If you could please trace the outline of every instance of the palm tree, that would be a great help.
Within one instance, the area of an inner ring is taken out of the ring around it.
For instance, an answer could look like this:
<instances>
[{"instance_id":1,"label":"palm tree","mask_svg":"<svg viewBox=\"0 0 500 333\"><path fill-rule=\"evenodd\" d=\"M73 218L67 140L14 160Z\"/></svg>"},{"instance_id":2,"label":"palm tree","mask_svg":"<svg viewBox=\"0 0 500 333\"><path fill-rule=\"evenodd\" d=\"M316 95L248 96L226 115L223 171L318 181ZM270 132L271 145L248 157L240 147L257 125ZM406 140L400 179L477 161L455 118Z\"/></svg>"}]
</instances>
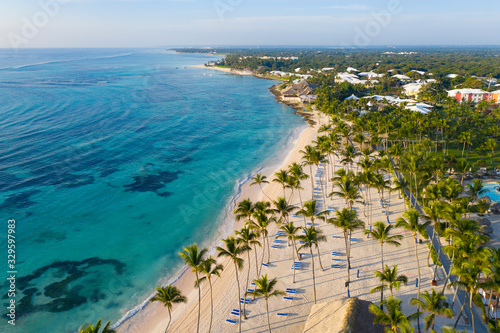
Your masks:
<instances>
[{"instance_id":1,"label":"palm tree","mask_svg":"<svg viewBox=\"0 0 500 333\"><path fill-rule=\"evenodd\" d=\"M247 225L249 225L251 229L256 229L262 238L262 255L261 264L264 260L265 248L267 242L268 255L267 262L268 264L270 261L270 247L268 237L268 229L267 229L272 222L276 222L274 217L270 217L264 212L255 212L254 217L255 221L251 220L247 221Z\"/></svg>"},{"instance_id":2,"label":"palm tree","mask_svg":"<svg viewBox=\"0 0 500 333\"><path fill-rule=\"evenodd\" d=\"M414 244L415 254L417 264L418 272L418 297L420 297L421 276L420 271L420 267L417 248L417 237L420 233L424 238L428 238L427 237L426 227L432 222L428 221L420 224L419 219L420 214L417 210L412 208L402 215L407 219L401 218L397 219L396 227L401 227L411 232L413 236L414 240ZM419 317L417 318L417 327L420 333ZM419 312L419 306L417 303L417 312Z\"/></svg>"},{"instance_id":3,"label":"palm tree","mask_svg":"<svg viewBox=\"0 0 500 333\"><path fill-rule=\"evenodd\" d=\"M156 292L155 296L150 299L150 302L154 302L156 301L161 303L168 309L169 317L169 321L165 330L167 332L171 322L171 313L173 304L183 303L187 303L187 298L182 295L179 289L171 285L167 285L169 286L156 288ZM102 333L109 332L115 332L113 331L106 331L106 327ZM91 331L86 332L79 332L82 333L91 333ZM98 330L94 331L97 332ZM100 322L97 323L100 324Z\"/></svg>"},{"instance_id":4,"label":"palm tree","mask_svg":"<svg viewBox=\"0 0 500 333\"><path fill-rule=\"evenodd\" d=\"M296 208L293 205L289 205L283 197L279 197L274 203L276 209L273 210L274 212L279 214L280 216L279 221L278 219L277 223L279 226L283 221L284 219L285 223L288 223L288 218L289 214Z\"/></svg>"},{"instance_id":5,"label":"palm tree","mask_svg":"<svg viewBox=\"0 0 500 333\"><path fill-rule=\"evenodd\" d=\"M254 212L254 207L250 199L247 199L240 202L237 207L233 212L235 215L236 220L239 221L244 218L248 220L251 220L253 212Z\"/></svg>"},{"instance_id":6,"label":"palm tree","mask_svg":"<svg viewBox=\"0 0 500 333\"><path fill-rule=\"evenodd\" d=\"M379 221L374 224L374 229L370 230L365 230L365 234L370 235L376 240L380 242L381 258L382 272L384 269L383 247L384 243L386 243L397 247L401 245L400 240L404 237L401 235L390 235L391 230L393 229L393 225L386 225L383 221ZM383 299L383 288L379 291L381 291L381 302ZM391 294L392 296L392 291Z\"/></svg>"},{"instance_id":7,"label":"palm tree","mask_svg":"<svg viewBox=\"0 0 500 333\"><path fill-rule=\"evenodd\" d=\"M298 191L299 195L299 198L301 206L303 205L302 202L301 194L300 190L301 180L305 180L306 179L310 176L303 172L303 167L295 162L288 167L289 171L294 178L295 178L295 187Z\"/></svg>"},{"instance_id":8,"label":"palm tree","mask_svg":"<svg viewBox=\"0 0 500 333\"><path fill-rule=\"evenodd\" d=\"M291 267L295 267L295 252L297 252L295 240L297 236L296 235L296 234L299 229L300 228L295 227L292 221L285 225L282 225L280 229L284 231L286 233L283 235L279 235L275 237L278 238L285 238L285 236L288 240L288 244L292 243L292 256L293 266ZM293 269L293 283L295 283L295 269Z\"/></svg>"},{"instance_id":9,"label":"palm tree","mask_svg":"<svg viewBox=\"0 0 500 333\"><path fill-rule=\"evenodd\" d=\"M261 174L262 173L257 173L254 177L250 178L254 181L250 184L250 186L258 184L262 192L268 199L269 200L271 200L271 198L263 191L262 184L268 184L269 182L266 176Z\"/></svg>"},{"instance_id":10,"label":"palm tree","mask_svg":"<svg viewBox=\"0 0 500 333\"><path fill-rule=\"evenodd\" d=\"M248 225L238 231L235 232L238 237L237 240L240 243L245 245L250 249L247 251L248 266L246 282L245 286L245 290L248 290L248 286L251 266L250 252L253 245L255 255L256 265L256 275L258 272L257 258L257 254L255 246L261 246L260 242L257 240L258 236ZM243 305L243 313L244 319L247 319L245 309L246 301Z\"/></svg>"},{"instance_id":11,"label":"palm tree","mask_svg":"<svg viewBox=\"0 0 500 333\"><path fill-rule=\"evenodd\" d=\"M310 218L311 220L312 226L314 229L314 223L315 219L319 219L324 220L324 215L328 215L329 211L325 211L318 213L316 213L317 205L317 201L315 200L311 200L305 202L302 209L296 212L298 213L295 214L304 216L306 218ZM306 225L303 226L306 227Z\"/></svg>"},{"instance_id":12,"label":"palm tree","mask_svg":"<svg viewBox=\"0 0 500 333\"><path fill-rule=\"evenodd\" d=\"M336 217L327 220L327 222L341 229L344 235L345 244L347 261L347 278L346 285L348 293L348 296L350 296L350 286L349 288L350 280L350 257L351 241L352 233L355 229L359 229L364 228L364 222L357 217L357 213L355 210L351 210L347 208L343 208L342 211L336 210Z\"/></svg>"},{"instance_id":13,"label":"palm tree","mask_svg":"<svg viewBox=\"0 0 500 333\"><path fill-rule=\"evenodd\" d=\"M277 172L274 174L276 178L272 180L274 181L272 182L276 182L282 185L283 192L283 196L284 198L286 197L285 193L285 189L288 185L287 186L289 176L287 171L285 170L279 170L281 171Z\"/></svg>"},{"instance_id":14,"label":"palm tree","mask_svg":"<svg viewBox=\"0 0 500 333\"><path fill-rule=\"evenodd\" d=\"M407 276L403 275L397 275L397 265L394 265L392 269L386 264L384 270L380 271L375 271L374 273L375 277L378 277L381 283L381 285L374 288L370 290L370 293L379 292L377 291L382 291L388 287L392 298L393 294L393 287L398 291L402 283L407 286L408 280Z\"/></svg>"},{"instance_id":15,"label":"palm tree","mask_svg":"<svg viewBox=\"0 0 500 333\"><path fill-rule=\"evenodd\" d=\"M211 256L203 261L200 266L200 272L206 275L198 280L198 284L206 280L209 282L210 291L211 307L211 312L209 328L209 333L210 333L212 325L213 313L213 294L211 278L214 275L220 278L220 272L224 269L223 265L217 263L215 259L214 260Z\"/></svg>"},{"instance_id":16,"label":"palm tree","mask_svg":"<svg viewBox=\"0 0 500 333\"><path fill-rule=\"evenodd\" d=\"M98 320L95 326L89 324L85 327L80 329L79 332L80 333L99 333L99 331L101 324L102 318ZM109 321L103 329L101 333L113 333L116 331L114 330L109 328L111 321Z\"/></svg>"},{"instance_id":17,"label":"palm tree","mask_svg":"<svg viewBox=\"0 0 500 333\"><path fill-rule=\"evenodd\" d=\"M194 243L189 246L184 248L183 252L178 253L184 260L185 264L191 267L196 276L196 281L200 280L198 274L200 270L200 266L203 260L203 256L208 252L206 248L199 250L198 246ZM195 285L198 289L198 315L197 328L197 332L199 332L200 315L201 307L201 290L195 281Z\"/></svg>"},{"instance_id":18,"label":"palm tree","mask_svg":"<svg viewBox=\"0 0 500 333\"><path fill-rule=\"evenodd\" d=\"M401 300L395 298L391 296L386 300L381 303L386 306L388 312L385 312L374 304L369 305L369 311L375 315L374 323L377 324L377 323L389 326L385 332L388 333L395 333L402 332L405 328L407 333L410 328L410 322L414 320L418 317L419 313L418 312L407 316L403 313L401 305Z\"/></svg>"},{"instance_id":19,"label":"palm tree","mask_svg":"<svg viewBox=\"0 0 500 333\"><path fill-rule=\"evenodd\" d=\"M239 280L238 271L239 270L243 269L244 264L244 260L239 257L249 250L249 247L239 242L234 238L235 237L230 236L226 239L221 240L225 243L226 248L223 248L217 245L216 249L218 252L218 257L223 257L230 258L233 262L235 268L235 272L237 284L238 294L239 316L239 333L241 333L241 317L242 313L241 304L241 289Z\"/></svg>"},{"instance_id":20,"label":"palm tree","mask_svg":"<svg viewBox=\"0 0 500 333\"><path fill-rule=\"evenodd\" d=\"M285 292L278 290L273 290L277 282L276 277L272 280L268 280L267 274L260 278L252 281L255 283L255 291L250 293L257 297L261 296L265 299L266 305L267 319L269 332L271 332L268 301L270 297L276 296L285 295Z\"/></svg>"},{"instance_id":21,"label":"palm tree","mask_svg":"<svg viewBox=\"0 0 500 333\"><path fill-rule=\"evenodd\" d=\"M449 318L453 318L453 310L448 307L448 303L446 297L442 294L436 292L432 287L432 292L426 291L422 294L421 293L422 300L414 298L410 299L410 304L414 307L416 303L424 312L429 312L431 313L424 318L425 325L424 329L434 331L435 317L438 316L445 316Z\"/></svg>"},{"instance_id":22,"label":"palm tree","mask_svg":"<svg viewBox=\"0 0 500 333\"><path fill-rule=\"evenodd\" d=\"M312 251L312 246L316 246L318 253L318 259L320 263L321 269L322 268L320 255L318 243L321 241L326 241L326 237L322 234L321 230L314 228L314 226L309 227L311 228L306 228L302 227L305 233L296 238L300 240L304 243L299 249L300 250L303 248L309 248L311 257L312 266L313 282L313 286L314 302L316 305L316 297L315 276L314 259Z\"/></svg>"},{"instance_id":23,"label":"palm tree","mask_svg":"<svg viewBox=\"0 0 500 333\"><path fill-rule=\"evenodd\" d=\"M358 190L354 181L349 177L341 177L340 180L335 181L335 185L341 189L339 191L335 191L329 194L330 197L336 195L344 199L350 210L352 210L352 207L355 200L362 198Z\"/></svg>"}]
</instances>

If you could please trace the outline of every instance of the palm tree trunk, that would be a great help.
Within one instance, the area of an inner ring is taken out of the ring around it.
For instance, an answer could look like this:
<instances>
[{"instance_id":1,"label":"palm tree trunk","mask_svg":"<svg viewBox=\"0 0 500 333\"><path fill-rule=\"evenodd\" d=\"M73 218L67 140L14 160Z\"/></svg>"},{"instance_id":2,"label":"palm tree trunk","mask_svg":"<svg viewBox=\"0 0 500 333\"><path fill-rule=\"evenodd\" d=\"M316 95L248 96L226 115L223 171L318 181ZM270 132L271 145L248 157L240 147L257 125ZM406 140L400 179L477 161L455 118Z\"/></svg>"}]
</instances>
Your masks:
<instances>
[{"instance_id":1,"label":"palm tree trunk","mask_svg":"<svg viewBox=\"0 0 500 333\"><path fill-rule=\"evenodd\" d=\"M209 333L211 332L212 323L213 319L213 293L211 281L209 277L207 277L209 283L210 289L211 308L211 313L209 327Z\"/></svg>"},{"instance_id":2,"label":"palm tree trunk","mask_svg":"<svg viewBox=\"0 0 500 333\"><path fill-rule=\"evenodd\" d=\"M454 324L454 327L455 329L461 316L464 310L466 303L467 302L464 302L458 315L456 320Z\"/></svg>"},{"instance_id":3,"label":"palm tree trunk","mask_svg":"<svg viewBox=\"0 0 500 333\"><path fill-rule=\"evenodd\" d=\"M346 232L344 232L345 245L346 249L347 267L347 280L346 284L348 292L348 295L350 292L350 286L349 288L350 282L350 262L348 244L348 236Z\"/></svg>"},{"instance_id":4,"label":"palm tree trunk","mask_svg":"<svg viewBox=\"0 0 500 333\"><path fill-rule=\"evenodd\" d=\"M454 260L455 254L453 251L452 257L450 263L450 268L447 274L447 276L444 283L443 288L441 292L443 295L445 290L445 289L450 277L452 268L454 263Z\"/></svg>"},{"instance_id":5,"label":"palm tree trunk","mask_svg":"<svg viewBox=\"0 0 500 333\"><path fill-rule=\"evenodd\" d=\"M420 291L421 281L420 266L418 257L417 244L417 238L418 237L414 236L415 244L414 242L415 254L417 263L418 273L418 295L417 299L420 300ZM417 324L418 332L420 333L420 316L417 316ZM420 306L417 302L417 312L420 312Z\"/></svg>"},{"instance_id":6,"label":"palm tree trunk","mask_svg":"<svg viewBox=\"0 0 500 333\"><path fill-rule=\"evenodd\" d=\"M324 271L324 268L323 268L320 256L319 246L316 244L316 247L318 255L318 262L319 260L321 270Z\"/></svg>"},{"instance_id":7,"label":"palm tree trunk","mask_svg":"<svg viewBox=\"0 0 500 333\"><path fill-rule=\"evenodd\" d=\"M167 333L169 327L171 323L171 311L169 307L167 307L169 315L169 321L165 330L165 333Z\"/></svg>"},{"instance_id":8,"label":"palm tree trunk","mask_svg":"<svg viewBox=\"0 0 500 333\"><path fill-rule=\"evenodd\" d=\"M427 266L430 267L430 259L431 253L433 249L433 242L435 234L435 225L434 223L433 234L432 232L431 243L430 241L431 246L427 259ZM437 261L435 265L437 266ZM437 260L439 260L438 257Z\"/></svg>"},{"instance_id":9,"label":"palm tree trunk","mask_svg":"<svg viewBox=\"0 0 500 333\"><path fill-rule=\"evenodd\" d=\"M197 332L199 332L200 319L201 313L201 288L199 284L198 285L198 297L199 295L198 304L198 311L197 328ZM199 272L195 271L196 279L196 281L199 281L198 273Z\"/></svg>"},{"instance_id":10,"label":"palm tree trunk","mask_svg":"<svg viewBox=\"0 0 500 333\"><path fill-rule=\"evenodd\" d=\"M266 236L267 240L268 257L267 264L271 263L270 262L270 247L269 236Z\"/></svg>"},{"instance_id":11,"label":"palm tree trunk","mask_svg":"<svg viewBox=\"0 0 500 333\"><path fill-rule=\"evenodd\" d=\"M235 271L237 283L238 293L239 314L239 333L241 333L241 317L242 313L241 302L241 291L239 279L238 274L238 268L236 263L233 259L233 262L235 267Z\"/></svg>"},{"instance_id":12,"label":"palm tree trunk","mask_svg":"<svg viewBox=\"0 0 500 333\"><path fill-rule=\"evenodd\" d=\"M381 245L381 262L382 268L381 272L385 271L384 270L384 266L383 251L383 243L379 244ZM383 299L383 294L384 288L382 288L381 291L381 304L382 302L384 298ZM392 291L391 294L392 296ZM382 305L381 306L382 308Z\"/></svg>"},{"instance_id":13,"label":"palm tree trunk","mask_svg":"<svg viewBox=\"0 0 500 333\"><path fill-rule=\"evenodd\" d=\"M295 246L295 242L293 241L294 243L292 249L292 259L293 267L292 265L293 273L293 283L295 283L295 248L294 250Z\"/></svg>"},{"instance_id":14,"label":"palm tree trunk","mask_svg":"<svg viewBox=\"0 0 500 333\"><path fill-rule=\"evenodd\" d=\"M265 250L265 237L263 233L262 234L262 249L261 264L257 273L257 277L259 277L262 269L262 265L264 260Z\"/></svg>"},{"instance_id":15,"label":"palm tree trunk","mask_svg":"<svg viewBox=\"0 0 500 333\"><path fill-rule=\"evenodd\" d=\"M471 314L472 324L473 333L475 333L476 332L475 327L475 320L473 310L473 299L472 301L473 296L473 292L471 290L470 295L470 300L469 298L470 306L470 310Z\"/></svg>"},{"instance_id":16,"label":"palm tree trunk","mask_svg":"<svg viewBox=\"0 0 500 333\"><path fill-rule=\"evenodd\" d=\"M315 278L314 261L312 250L312 246L311 244L310 251L311 259L312 263L312 267L313 281L313 290L314 300L314 304L316 304L316 295Z\"/></svg>"},{"instance_id":17,"label":"palm tree trunk","mask_svg":"<svg viewBox=\"0 0 500 333\"><path fill-rule=\"evenodd\" d=\"M313 165L309 164L310 171L311 187L311 199L315 198L314 197L314 176L312 172L312 166Z\"/></svg>"},{"instance_id":18,"label":"palm tree trunk","mask_svg":"<svg viewBox=\"0 0 500 333\"><path fill-rule=\"evenodd\" d=\"M250 266L251 260L249 251L247 251L248 265L247 277L246 282L246 286L244 292L245 297L246 299L246 294L248 290L249 277L250 273L251 265ZM247 319L245 309L246 302L244 302L243 305L243 315L245 320Z\"/></svg>"},{"instance_id":19,"label":"palm tree trunk","mask_svg":"<svg viewBox=\"0 0 500 333\"><path fill-rule=\"evenodd\" d=\"M256 275L257 273L258 274L258 264L257 249L257 247L255 244L254 246L255 261L256 271ZM257 277L258 279L258 276L259 275L257 275Z\"/></svg>"},{"instance_id":20,"label":"palm tree trunk","mask_svg":"<svg viewBox=\"0 0 500 333\"><path fill-rule=\"evenodd\" d=\"M266 304L267 320L268 324L268 328L270 333L271 333L270 319L269 315L268 300L266 299L265 298Z\"/></svg>"}]
</instances>

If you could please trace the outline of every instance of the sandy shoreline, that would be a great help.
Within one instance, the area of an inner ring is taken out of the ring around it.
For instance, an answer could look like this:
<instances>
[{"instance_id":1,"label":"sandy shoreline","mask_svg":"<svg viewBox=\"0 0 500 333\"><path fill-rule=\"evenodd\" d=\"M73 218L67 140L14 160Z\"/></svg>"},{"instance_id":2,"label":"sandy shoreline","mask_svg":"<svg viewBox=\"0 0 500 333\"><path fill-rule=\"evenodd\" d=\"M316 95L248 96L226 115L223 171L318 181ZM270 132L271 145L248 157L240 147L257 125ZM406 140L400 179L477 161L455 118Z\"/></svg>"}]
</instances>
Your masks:
<instances>
[{"instance_id":1,"label":"sandy shoreline","mask_svg":"<svg viewBox=\"0 0 500 333\"><path fill-rule=\"evenodd\" d=\"M278 297L270 300L271 322L274 332L302 332L313 303L311 265L309 254L302 259L303 269L296 274L296 284L292 283L291 259L290 248L284 243L277 249L271 249L271 264L269 268L262 268L261 274L269 274L269 278L278 278L277 288L281 290L292 287L297 289L297 294L291 302ZM327 302L346 296L345 282L347 270L330 267L333 262L332 251L343 252L343 242L338 238L342 233L332 226L321 223L318 227L327 237L327 242L320 244L321 260L325 270L318 269L318 256L314 254L318 303ZM370 294L369 290L378 285L378 281L373 276L373 270L380 270L380 250L378 242L366 238L361 229L352 236L358 239L352 247L351 296L378 303L381 294ZM237 291L234 267L228 260L218 260L226 267L221 276L213 281L214 313L212 332L237 332L237 325L227 324L226 319L239 319L229 313L237 307ZM398 265L398 272L408 276L409 284L395 294L403 300L403 308L406 313L416 312L408 303L411 297L416 297L417 289L415 285L417 274L414 252L414 242L409 232L397 230L404 238L400 247L385 246L384 251L384 262L389 265ZM175 284L189 300L187 304L175 305L172 315L173 322L169 332L195 332L197 316L197 290L193 288L194 274L187 272ZM164 332L168 319L168 311L161 304L148 304L143 310L119 327L118 333ZM242 322L243 332L265 332L267 329L264 300L256 299L247 306L248 319ZM302 155L299 151L317 138L317 130L321 124L327 122L325 118L302 131L293 148L284 159L282 165L277 170L294 162L300 162ZM429 251L425 241L423 245L418 245L418 251L421 268L421 291L430 289L434 266L427 267L427 256ZM207 331L210 318L210 304L209 289L207 285L202 284L202 298L200 328L201 333ZM403 200L393 193L390 199L391 205L389 217L391 224L404 213ZM250 187L248 182L243 185L239 201L248 198L253 202L262 200L263 194L257 186ZM376 189L372 189L374 221L387 221L377 200L378 196ZM265 193L272 198L283 195L280 184L271 182L264 189ZM338 198L328 199L325 206L341 209L344 205L344 201ZM304 200L310 199L311 184L308 180L303 183L302 195ZM239 272L243 290L246 277L248 264ZM255 265L252 257L250 267L250 281L256 277ZM362 206L356 203L354 207L358 212L359 217L365 220ZM272 225L269 231L271 243L277 230L277 225ZM295 192L290 203L299 206L299 196ZM293 217L292 221L298 226L302 226L304 222L301 218ZM438 318L435 325L449 324L450 320ZM445 294L450 300L453 296L454 289L447 289ZM243 226L243 222L235 222L233 230L238 230ZM289 317L284 318L276 316L277 312L288 313ZM454 308L458 312L461 304L456 302ZM266 170L267 177L275 170ZM438 283L438 288L442 287L442 283ZM315 114L316 121L320 115Z\"/></svg>"},{"instance_id":2,"label":"sandy shoreline","mask_svg":"<svg viewBox=\"0 0 500 333\"><path fill-rule=\"evenodd\" d=\"M252 72L244 70L240 70L228 68L224 68L212 66L198 65L190 65L186 67L190 67L204 69L209 69L223 72L237 75L252 76L253 74Z\"/></svg>"}]
</instances>

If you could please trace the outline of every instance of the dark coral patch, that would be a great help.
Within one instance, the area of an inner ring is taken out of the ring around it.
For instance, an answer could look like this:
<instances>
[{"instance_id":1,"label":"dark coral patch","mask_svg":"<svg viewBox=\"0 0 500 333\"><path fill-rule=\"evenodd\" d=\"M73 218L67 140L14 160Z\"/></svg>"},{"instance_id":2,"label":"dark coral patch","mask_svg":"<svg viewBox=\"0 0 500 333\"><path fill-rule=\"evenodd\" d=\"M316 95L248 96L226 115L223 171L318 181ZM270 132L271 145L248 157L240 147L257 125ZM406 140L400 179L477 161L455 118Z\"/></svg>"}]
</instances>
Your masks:
<instances>
[{"instance_id":1,"label":"dark coral patch","mask_svg":"<svg viewBox=\"0 0 500 333\"><path fill-rule=\"evenodd\" d=\"M22 209L30 206L36 203L30 199L31 196L41 192L38 190L30 190L17 194L12 194L8 196L5 200L0 206L0 210L5 209Z\"/></svg>"},{"instance_id":2,"label":"dark coral patch","mask_svg":"<svg viewBox=\"0 0 500 333\"><path fill-rule=\"evenodd\" d=\"M163 171L156 174L152 174L136 176L134 178L134 183L128 184L124 186L127 190L125 191L146 192L153 192L162 197L166 197L172 194L172 193L166 191L160 192L160 190L164 189L167 184L174 181L178 179L178 175L182 173L181 171L173 172Z\"/></svg>"}]
</instances>

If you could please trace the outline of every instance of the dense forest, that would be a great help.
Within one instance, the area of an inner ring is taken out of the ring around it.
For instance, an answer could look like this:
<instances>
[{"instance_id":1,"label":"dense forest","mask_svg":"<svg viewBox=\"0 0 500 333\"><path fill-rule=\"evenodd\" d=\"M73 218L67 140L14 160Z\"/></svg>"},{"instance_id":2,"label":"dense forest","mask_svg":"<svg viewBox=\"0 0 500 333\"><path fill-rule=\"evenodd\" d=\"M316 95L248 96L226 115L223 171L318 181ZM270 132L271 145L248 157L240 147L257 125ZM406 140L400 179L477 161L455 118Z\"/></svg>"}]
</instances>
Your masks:
<instances>
[{"instance_id":1,"label":"dense forest","mask_svg":"<svg viewBox=\"0 0 500 333\"><path fill-rule=\"evenodd\" d=\"M331 67L343 71L348 67L353 67L361 71L373 71L383 73L393 69L393 74L405 74L413 70L425 71L433 74L436 79L448 74L473 75L482 77L491 76L495 78L500 78L500 47L485 47L479 48L467 47L448 47L444 48L432 47L415 47L410 48L337 49L319 48L266 48L262 49L232 48L224 48L202 49L192 48L174 49L177 51L187 53L205 53L222 54L226 56L217 65L243 69L247 68L255 70L263 69L286 71L292 71L300 67L304 72L311 69L316 70L327 67ZM283 59L285 58L298 58L296 59Z\"/></svg>"}]
</instances>

